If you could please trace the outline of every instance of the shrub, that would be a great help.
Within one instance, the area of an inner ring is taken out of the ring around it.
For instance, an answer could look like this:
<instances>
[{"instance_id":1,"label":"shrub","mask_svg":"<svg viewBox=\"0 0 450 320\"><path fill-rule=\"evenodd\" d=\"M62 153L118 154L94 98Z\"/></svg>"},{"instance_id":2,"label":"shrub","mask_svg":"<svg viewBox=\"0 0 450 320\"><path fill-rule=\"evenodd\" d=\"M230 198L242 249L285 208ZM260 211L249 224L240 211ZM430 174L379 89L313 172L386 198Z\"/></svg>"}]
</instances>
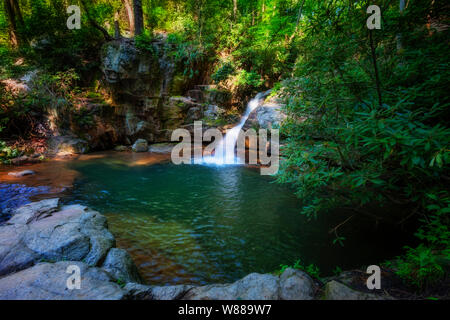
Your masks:
<instances>
[{"instance_id":1,"label":"shrub","mask_svg":"<svg viewBox=\"0 0 450 320\"><path fill-rule=\"evenodd\" d=\"M234 68L230 62L226 62L218 68L214 74L211 77L214 82L218 83L218 82L226 80L226 79L235 72Z\"/></svg>"}]
</instances>

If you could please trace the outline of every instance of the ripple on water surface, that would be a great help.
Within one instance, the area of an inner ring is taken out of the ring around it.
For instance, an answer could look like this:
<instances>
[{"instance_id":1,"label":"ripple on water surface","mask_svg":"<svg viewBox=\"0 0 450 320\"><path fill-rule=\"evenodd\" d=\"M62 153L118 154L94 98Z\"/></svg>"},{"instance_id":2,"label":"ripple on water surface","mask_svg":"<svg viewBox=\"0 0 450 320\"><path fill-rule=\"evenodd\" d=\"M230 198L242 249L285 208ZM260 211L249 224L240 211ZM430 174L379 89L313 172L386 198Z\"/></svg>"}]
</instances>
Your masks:
<instances>
[{"instance_id":1,"label":"ripple on water surface","mask_svg":"<svg viewBox=\"0 0 450 320\"><path fill-rule=\"evenodd\" d=\"M299 213L302 205L289 189L274 183L272 178L259 175L260 171L240 166L225 166L175 165L168 163L149 163L140 159L141 165L131 165L122 159L95 159L88 161L73 162L70 167L79 173L74 185L73 193L67 202L84 203L108 216L110 228L117 238L118 246L126 249L130 252L147 282L154 284L163 284L231 282L251 272L271 272L280 268L280 264L292 264L300 257L304 262L317 264L325 275L330 273L337 265L343 268L372 264L399 253L400 244L396 241L396 234L384 228L381 238L379 229L375 229L371 223L359 223L356 228L345 230L347 239L345 247L333 246L333 237L328 231L346 217L346 212L326 216L310 222Z\"/></svg>"}]
</instances>

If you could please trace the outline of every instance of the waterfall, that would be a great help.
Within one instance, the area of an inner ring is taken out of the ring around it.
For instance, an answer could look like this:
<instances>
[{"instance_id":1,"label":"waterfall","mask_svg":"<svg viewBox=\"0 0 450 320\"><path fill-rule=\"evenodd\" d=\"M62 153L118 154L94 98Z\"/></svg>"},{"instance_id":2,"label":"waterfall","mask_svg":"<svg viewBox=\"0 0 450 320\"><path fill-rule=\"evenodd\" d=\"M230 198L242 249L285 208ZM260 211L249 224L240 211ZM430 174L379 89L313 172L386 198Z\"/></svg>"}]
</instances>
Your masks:
<instances>
[{"instance_id":1,"label":"waterfall","mask_svg":"<svg viewBox=\"0 0 450 320\"><path fill-rule=\"evenodd\" d=\"M267 92L260 92L248 103L247 108L238 125L227 131L225 136L219 143L215 150L214 156L202 159L207 163L216 164L234 164L237 162L237 158L235 154L235 148L240 131L244 125L248 118L251 112L257 108L260 104L262 98L267 95Z\"/></svg>"}]
</instances>

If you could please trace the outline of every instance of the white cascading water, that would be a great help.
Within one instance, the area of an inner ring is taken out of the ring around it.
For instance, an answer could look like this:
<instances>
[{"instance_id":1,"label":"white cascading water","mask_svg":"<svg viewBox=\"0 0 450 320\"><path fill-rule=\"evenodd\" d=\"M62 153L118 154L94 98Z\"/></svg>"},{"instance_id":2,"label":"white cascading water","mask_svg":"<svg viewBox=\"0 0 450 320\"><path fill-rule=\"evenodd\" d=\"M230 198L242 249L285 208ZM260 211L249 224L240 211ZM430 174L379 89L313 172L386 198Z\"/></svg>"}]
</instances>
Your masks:
<instances>
[{"instance_id":1,"label":"white cascading water","mask_svg":"<svg viewBox=\"0 0 450 320\"><path fill-rule=\"evenodd\" d=\"M215 151L214 156L203 159L205 163L216 164L220 165L225 164L234 164L237 162L237 158L235 154L235 148L240 131L249 117L250 113L258 107L262 98L263 98L266 93L262 92L257 94L255 98L254 98L248 103L246 111L242 117L238 125L227 131L225 137L219 143Z\"/></svg>"}]
</instances>

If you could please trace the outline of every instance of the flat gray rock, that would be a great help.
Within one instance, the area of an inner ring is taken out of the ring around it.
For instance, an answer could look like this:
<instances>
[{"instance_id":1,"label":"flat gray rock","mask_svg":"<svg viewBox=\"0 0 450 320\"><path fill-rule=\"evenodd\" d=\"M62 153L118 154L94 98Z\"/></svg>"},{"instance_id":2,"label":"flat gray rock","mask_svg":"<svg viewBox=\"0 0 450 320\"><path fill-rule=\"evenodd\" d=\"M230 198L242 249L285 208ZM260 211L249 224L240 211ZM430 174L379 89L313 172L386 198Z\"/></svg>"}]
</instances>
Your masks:
<instances>
[{"instance_id":1,"label":"flat gray rock","mask_svg":"<svg viewBox=\"0 0 450 320\"><path fill-rule=\"evenodd\" d=\"M64 261L55 263L40 263L28 269L0 278L0 300L118 300L124 298L124 292L117 283L113 282L106 272L98 268L90 267L82 262L72 261ZM68 280L72 275L67 268L74 265L80 268L80 273L81 283L80 289L69 289L67 285Z\"/></svg>"},{"instance_id":2,"label":"flat gray rock","mask_svg":"<svg viewBox=\"0 0 450 320\"><path fill-rule=\"evenodd\" d=\"M15 215L0 228L0 275L4 275L21 270L41 261L55 261L66 260L83 261L90 266L97 266L106 256L109 250L115 246L115 240L112 234L107 230L106 218L97 212L92 211L81 205L64 206L57 212L57 199L50 199L27 205L16 210Z\"/></svg>"},{"instance_id":3,"label":"flat gray rock","mask_svg":"<svg viewBox=\"0 0 450 320\"><path fill-rule=\"evenodd\" d=\"M25 225L31 222L31 221L40 219L50 215L58 209L59 198L55 198L53 199L48 199L37 202L33 202L29 204L23 206L13 211L13 217L6 223L11 224L20 224Z\"/></svg>"}]
</instances>

